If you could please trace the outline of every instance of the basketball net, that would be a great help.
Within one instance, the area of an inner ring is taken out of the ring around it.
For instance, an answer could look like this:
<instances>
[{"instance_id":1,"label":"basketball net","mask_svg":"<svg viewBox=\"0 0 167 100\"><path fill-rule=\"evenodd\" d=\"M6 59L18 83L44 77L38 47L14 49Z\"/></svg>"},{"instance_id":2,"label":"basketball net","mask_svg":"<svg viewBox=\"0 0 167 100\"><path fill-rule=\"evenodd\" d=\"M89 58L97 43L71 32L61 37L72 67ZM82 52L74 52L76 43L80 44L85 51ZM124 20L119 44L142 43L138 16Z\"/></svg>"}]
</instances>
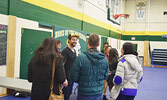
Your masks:
<instances>
[{"instance_id":1,"label":"basketball net","mask_svg":"<svg viewBox=\"0 0 167 100\"><path fill-rule=\"evenodd\" d=\"M126 18L130 16L129 14L115 14L114 17L116 20L118 17L122 17Z\"/></svg>"},{"instance_id":2,"label":"basketball net","mask_svg":"<svg viewBox=\"0 0 167 100\"><path fill-rule=\"evenodd\" d=\"M123 30L125 30L125 26L127 23L127 19L128 19L130 15L128 14L116 14L115 13L114 18L117 19L120 17L121 18L121 22L123 26Z\"/></svg>"},{"instance_id":3,"label":"basketball net","mask_svg":"<svg viewBox=\"0 0 167 100\"><path fill-rule=\"evenodd\" d=\"M130 15L128 14L115 14L114 17L116 19L118 19L120 16L121 20L122 22L123 20L123 24L126 25L127 21L127 19L128 19ZM124 20L121 19L123 18Z\"/></svg>"}]
</instances>

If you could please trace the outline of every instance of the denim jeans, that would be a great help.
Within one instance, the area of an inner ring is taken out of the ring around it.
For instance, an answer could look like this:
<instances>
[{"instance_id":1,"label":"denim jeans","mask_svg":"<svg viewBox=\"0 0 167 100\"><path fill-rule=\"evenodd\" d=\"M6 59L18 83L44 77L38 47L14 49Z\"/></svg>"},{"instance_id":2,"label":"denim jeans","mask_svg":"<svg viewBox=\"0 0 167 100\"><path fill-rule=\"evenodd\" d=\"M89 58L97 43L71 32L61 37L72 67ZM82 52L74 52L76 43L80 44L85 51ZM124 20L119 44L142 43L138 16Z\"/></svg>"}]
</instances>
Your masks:
<instances>
[{"instance_id":1,"label":"denim jeans","mask_svg":"<svg viewBox=\"0 0 167 100\"><path fill-rule=\"evenodd\" d=\"M103 95L102 94L94 95L86 96L88 95L82 95L78 94L77 99L78 100L103 100Z\"/></svg>"},{"instance_id":2,"label":"denim jeans","mask_svg":"<svg viewBox=\"0 0 167 100\"><path fill-rule=\"evenodd\" d=\"M68 79L68 86L63 88L64 98L64 100L69 100L70 96L72 92L73 84L75 82L70 79Z\"/></svg>"}]
</instances>

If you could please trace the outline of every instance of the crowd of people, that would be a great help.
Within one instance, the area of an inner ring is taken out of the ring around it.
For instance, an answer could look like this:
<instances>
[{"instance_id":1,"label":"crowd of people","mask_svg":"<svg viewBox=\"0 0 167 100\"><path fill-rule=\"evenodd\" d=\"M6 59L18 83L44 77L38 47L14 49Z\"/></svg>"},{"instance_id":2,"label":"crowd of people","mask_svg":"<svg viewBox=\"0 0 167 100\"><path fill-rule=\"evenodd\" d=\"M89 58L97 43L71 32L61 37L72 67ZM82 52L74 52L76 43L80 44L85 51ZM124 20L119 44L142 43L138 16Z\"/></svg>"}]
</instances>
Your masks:
<instances>
[{"instance_id":1,"label":"crowd of people","mask_svg":"<svg viewBox=\"0 0 167 100\"><path fill-rule=\"evenodd\" d=\"M138 58L138 53L134 49L133 44L129 42L124 43L121 50L121 56L120 58L117 49L110 46L108 42L104 42L104 49L100 52L97 48L100 44L100 39L98 35L92 32L89 36L87 43L88 50L76 57L76 52L74 48L76 46L79 36L75 34L70 34L68 37L68 45L65 49L61 51L61 41L51 37L46 38L34 53L34 55L31 60L28 66L28 81L33 83L32 84L31 96L30 99L33 100L48 100L50 93L50 86L52 78L52 65L55 58L55 74L53 87L53 91L56 95L60 95L61 88L59 88L59 84L61 84L63 88L62 89L64 96L64 100L69 100L72 93L73 86L74 82L78 84L78 91L77 100L108 100L106 96L108 87L110 92L110 100L134 100L137 93L137 84L141 82L143 75L143 71L142 67L139 63Z\"/></svg>"}]
</instances>

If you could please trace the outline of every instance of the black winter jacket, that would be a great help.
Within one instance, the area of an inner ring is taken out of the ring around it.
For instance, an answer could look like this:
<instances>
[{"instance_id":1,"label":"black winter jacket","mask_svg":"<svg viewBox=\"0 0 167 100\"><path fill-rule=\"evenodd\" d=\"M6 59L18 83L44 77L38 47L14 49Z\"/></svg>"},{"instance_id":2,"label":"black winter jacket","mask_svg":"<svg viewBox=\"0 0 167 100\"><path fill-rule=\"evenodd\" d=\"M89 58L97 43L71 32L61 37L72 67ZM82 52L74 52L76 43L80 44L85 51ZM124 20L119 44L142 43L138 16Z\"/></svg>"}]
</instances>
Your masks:
<instances>
[{"instance_id":1,"label":"black winter jacket","mask_svg":"<svg viewBox=\"0 0 167 100\"><path fill-rule=\"evenodd\" d=\"M31 96L31 100L48 100L50 93L50 86L52 75L52 65L36 63L34 61L34 57L33 57L30 62L28 66L28 81L31 82L32 82ZM59 57L57 58L56 59L56 66L55 70L54 85L54 91L57 95L59 93L58 88L58 83L62 83L64 82L66 78L65 73L63 67L63 62L61 58Z\"/></svg>"}]
</instances>

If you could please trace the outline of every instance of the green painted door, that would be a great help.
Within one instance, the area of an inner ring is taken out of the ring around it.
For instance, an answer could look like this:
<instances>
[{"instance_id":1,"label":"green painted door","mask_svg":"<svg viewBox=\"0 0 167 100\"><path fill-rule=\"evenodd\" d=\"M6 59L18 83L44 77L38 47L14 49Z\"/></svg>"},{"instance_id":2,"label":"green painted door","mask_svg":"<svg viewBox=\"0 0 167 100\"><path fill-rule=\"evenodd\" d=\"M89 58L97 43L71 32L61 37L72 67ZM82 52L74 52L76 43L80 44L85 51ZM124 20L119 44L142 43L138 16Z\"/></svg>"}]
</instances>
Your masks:
<instances>
[{"instance_id":1,"label":"green painted door","mask_svg":"<svg viewBox=\"0 0 167 100\"><path fill-rule=\"evenodd\" d=\"M107 42L107 38L105 37L101 37L101 50L104 49L104 43Z\"/></svg>"},{"instance_id":2,"label":"green painted door","mask_svg":"<svg viewBox=\"0 0 167 100\"><path fill-rule=\"evenodd\" d=\"M137 44L133 44L135 50L137 51Z\"/></svg>"},{"instance_id":3,"label":"green painted door","mask_svg":"<svg viewBox=\"0 0 167 100\"><path fill-rule=\"evenodd\" d=\"M27 79L28 65L33 55L35 50L38 48L45 38L51 36L51 32L48 32L36 30L26 29L22 29L21 45L21 55L20 70L20 78L23 79Z\"/></svg>"}]
</instances>

